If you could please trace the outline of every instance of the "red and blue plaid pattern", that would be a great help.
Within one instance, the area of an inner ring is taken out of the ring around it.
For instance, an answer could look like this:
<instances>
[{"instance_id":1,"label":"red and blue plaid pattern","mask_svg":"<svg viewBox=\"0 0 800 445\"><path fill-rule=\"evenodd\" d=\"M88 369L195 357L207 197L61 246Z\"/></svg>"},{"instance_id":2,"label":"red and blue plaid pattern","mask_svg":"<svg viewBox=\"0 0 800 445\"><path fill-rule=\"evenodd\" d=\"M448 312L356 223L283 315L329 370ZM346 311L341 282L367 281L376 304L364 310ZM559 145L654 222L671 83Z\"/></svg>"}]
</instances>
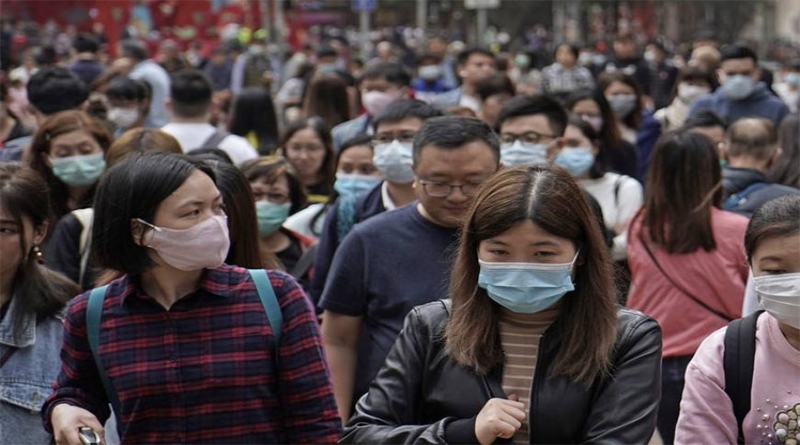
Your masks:
<instances>
[{"instance_id":1,"label":"red and blue plaid pattern","mask_svg":"<svg viewBox=\"0 0 800 445\"><path fill-rule=\"evenodd\" d=\"M119 429L122 443L335 443L341 429L315 315L304 293L288 274L269 270L269 277L283 311L282 337L276 360L273 335L254 285L245 269L228 266L206 271L197 291L175 303L169 311L141 293L140 289L127 275L111 283L105 300L100 331L99 348L102 364L120 400ZM87 292L70 302L64 326L64 341L61 354L62 370L42 411L47 429L51 432L50 413L55 404L67 403L87 409L104 422L109 415L108 401L89 347L86 330Z\"/></svg>"}]
</instances>

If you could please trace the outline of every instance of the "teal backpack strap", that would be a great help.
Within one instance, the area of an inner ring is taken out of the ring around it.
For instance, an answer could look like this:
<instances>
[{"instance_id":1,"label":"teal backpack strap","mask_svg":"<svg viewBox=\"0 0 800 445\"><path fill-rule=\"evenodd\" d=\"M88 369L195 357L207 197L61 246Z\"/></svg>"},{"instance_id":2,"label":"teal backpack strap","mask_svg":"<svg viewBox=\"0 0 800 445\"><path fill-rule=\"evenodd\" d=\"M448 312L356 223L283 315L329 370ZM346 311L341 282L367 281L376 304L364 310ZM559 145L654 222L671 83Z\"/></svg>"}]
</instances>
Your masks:
<instances>
[{"instance_id":1,"label":"teal backpack strap","mask_svg":"<svg viewBox=\"0 0 800 445\"><path fill-rule=\"evenodd\" d=\"M275 340L275 357L278 358L278 348L280 343L283 318L280 306L265 270L261 269L250 269L248 271L254 283L263 307L268 318L269 323L272 329Z\"/></svg>"},{"instance_id":2,"label":"teal backpack strap","mask_svg":"<svg viewBox=\"0 0 800 445\"><path fill-rule=\"evenodd\" d=\"M87 333L89 344L97 369L108 399L111 404L115 414L120 415L120 403L100 360L99 349L99 341L100 325L102 316L103 304L108 286L102 286L91 291L89 295L86 313Z\"/></svg>"}]
</instances>

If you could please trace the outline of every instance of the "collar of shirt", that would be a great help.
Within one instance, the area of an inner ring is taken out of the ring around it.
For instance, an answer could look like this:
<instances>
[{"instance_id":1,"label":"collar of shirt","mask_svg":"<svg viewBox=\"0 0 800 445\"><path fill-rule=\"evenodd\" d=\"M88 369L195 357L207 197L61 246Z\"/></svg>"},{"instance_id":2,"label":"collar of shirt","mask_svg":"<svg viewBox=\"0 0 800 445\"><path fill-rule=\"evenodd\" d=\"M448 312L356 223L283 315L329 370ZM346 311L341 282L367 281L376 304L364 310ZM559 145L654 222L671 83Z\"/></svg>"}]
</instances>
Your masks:
<instances>
[{"instance_id":1,"label":"collar of shirt","mask_svg":"<svg viewBox=\"0 0 800 445\"><path fill-rule=\"evenodd\" d=\"M395 210L397 207L390 196L388 190L387 181L383 181L381 188L381 193L382 201L384 208L388 211Z\"/></svg>"},{"instance_id":2,"label":"collar of shirt","mask_svg":"<svg viewBox=\"0 0 800 445\"><path fill-rule=\"evenodd\" d=\"M246 274L242 274L244 269L223 265L214 269L205 269L201 278L200 283L197 289L189 295L193 295L202 290L209 294L226 298L231 298L237 294L240 290L241 285L246 281ZM141 287L138 283L138 279L133 279L128 275L127 274L109 284L107 295L117 296L120 300L120 304L123 305L127 297L134 294L138 297L144 297Z\"/></svg>"},{"instance_id":3,"label":"collar of shirt","mask_svg":"<svg viewBox=\"0 0 800 445\"><path fill-rule=\"evenodd\" d=\"M33 312L19 313L23 310L18 303L23 296L15 295L11 300L7 311L0 323L0 343L10 346L21 348L35 344L36 336L36 316ZM25 327L18 332L15 332L15 321Z\"/></svg>"}]
</instances>

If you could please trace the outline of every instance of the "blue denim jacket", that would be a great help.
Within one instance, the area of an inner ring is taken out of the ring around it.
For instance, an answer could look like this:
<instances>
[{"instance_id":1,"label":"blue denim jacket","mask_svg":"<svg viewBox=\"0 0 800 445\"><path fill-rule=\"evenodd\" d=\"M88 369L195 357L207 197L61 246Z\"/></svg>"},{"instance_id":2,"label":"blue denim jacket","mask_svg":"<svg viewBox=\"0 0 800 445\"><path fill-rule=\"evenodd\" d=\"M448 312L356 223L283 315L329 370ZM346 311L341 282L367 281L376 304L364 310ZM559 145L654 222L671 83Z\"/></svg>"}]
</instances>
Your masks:
<instances>
[{"instance_id":1,"label":"blue denim jacket","mask_svg":"<svg viewBox=\"0 0 800 445\"><path fill-rule=\"evenodd\" d=\"M0 358L4 355L10 347L19 347L0 370L0 444L42 444L51 443L51 438L42 425L40 410L61 368L60 352L62 341L62 320L58 317L48 317L37 321L35 314L29 313L21 313L22 308L17 304L21 296L15 296L11 301L7 314L0 322ZM15 338L15 319L24 327Z\"/></svg>"}]
</instances>

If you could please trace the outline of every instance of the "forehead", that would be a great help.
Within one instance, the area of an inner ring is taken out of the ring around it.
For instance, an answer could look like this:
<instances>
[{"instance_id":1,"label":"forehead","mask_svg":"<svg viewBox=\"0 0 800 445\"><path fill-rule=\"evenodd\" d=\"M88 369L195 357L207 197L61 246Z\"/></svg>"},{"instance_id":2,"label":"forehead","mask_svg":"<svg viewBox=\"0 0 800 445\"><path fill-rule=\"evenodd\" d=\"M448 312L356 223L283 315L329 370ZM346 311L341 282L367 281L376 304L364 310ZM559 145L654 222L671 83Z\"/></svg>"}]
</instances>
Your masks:
<instances>
[{"instance_id":1,"label":"forehead","mask_svg":"<svg viewBox=\"0 0 800 445\"><path fill-rule=\"evenodd\" d=\"M709 127L697 127L692 130L696 132L702 134L706 136L716 143L724 141L725 135L725 131L722 127L716 126Z\"/></svg>"},{"instance_id":2,"label":"forehead","mask_svg":"<svg viewBox=\"0 0 800 445\"><path fill-rule=\"evenodd\" d=\"M366 160L371 161L373 150L369 146L365 145L357 145L349 148L343 152L340 157L340 162L353 162L364 161Z\"/></svg>"},{"instance_id":3,"label":"forehead","mask_svg":"<svg viewBox=\"0 0 800 445\"><path fill-rule=\"evenodd\" d=\"M392 85L385 77L379 76L377 77L371 77L362 79L361 83L361 87L364 88L387 87Z\"/></svg>"},{"instance_id":4,"label":"forehead","mask_svg":"<svg viewBox=\"0 0 800 445\"><path fill-rule=\"evenodd\" d=\"M620 81L616 81L611 82L606 89L606 93L616 92L635 93L635 89L631 86L627 84Z\"/></svg>"},{"instance_id":5,"label":"forehead","mask_svg":"<svg viewBox=\"0 0 800 445\"><path fill-rule=\"evenodd\" d=\"M203 201L212 200L219 196L219 192L211 178L204 172L196 170L184 181L185 182L161 203L167 208L179 206L190 200L199 200Z\"/></svg>"},{"instance_id":6,"label":"forehead","mask_svg":"<svg viewBox=\"0 0 800 445\"><path fill-rule=\"evenodd\" d=\"M88 142L96 142L92 136L88 131L82 129L78 129L65 133L61 134L52 138L51 145L74 145L83 143Z\"/></svg>"},{"instance_id":7,"label":"forehead","mask_svg":"<svg viewBox=\"0 0 800 445\"><path fill-rule=\"evenodd\" d=\"M256 188L269 188L271 187L280 189L284 189L288 190L289 186L288 180L284 174L281 174L274 178L274 181L270 182L268 176L264 175L256 178L250 181L251 187Z\"/></svg>"},{"instance_id":8,"label":"forehead","mask_svg":"<svg viewBox=\"0 0 800 445\"><path fill-rule=\"evenodd\" d=\"M406 118L399 121L387 122L382 122L377 126L376 133L384 133L404 131L417 132L421 127L423 123L421 119L413 117Z\"/></svg>"},{"instance_id":9,"label":"forehead","mask_svg":"<svg viewBox=\"0 0 800 445\"><path fill-rule=\"evenodd\" d=\"M498 161L497 156L490 146L485 141L477 140L466 143L457 148L441 148L431 144L423 147L419 152L415 169L418 173L434 175L449 175L490 174L496 170Z\"/></svg>"},{"instance_id":10,"label":"forehead","mask_svg":"<svg viewBox=\"0 0 800 445\"><path fill-rule=\"evenodd\" d=\"M573 106L572 111L578 113L592 112L599 113L600 111L599 105L592 99L583 99L576 102Z\"/></svg>"},{"instance_id":11,"label":"forehead","mask_svg":"<svg viewBox=\"0 0 800 445\"><path fill-rule=\"evenodd\" d=\"M766 237L761 239L752 254L752 260L755 262L767 257L771 257L800 262L800 232L784 236Z\"/></svg>"},{"instance_id":12,"label":"forehead","mask_svg":"<svg viewBox=\"0 0 800 445\"><path fill-rule=\"evenodd\" d=\"M748 58L743 58L741 59L731 59L723 61L720 66L723 71L744 70L751 70L755 69L755 63L752 59Z\"/></svg>"},{"instance_id":13,"label":"forehead","mask_svg":"<svg viewBox=\"0 0 800 445\"><path fill-rule=\"evenodd\" d=\"M314 130L310 128L303 128L292 135L288 142L320 142L320 138Z\"/></svg>"},{"instance_id":14,"label":"forehead","mask_svg":"<svg viewBox=\"0 0 800 445\"><path fill-rule=\"evenodd\" d=\"M520 134L532 131L545 134L549 134L551 130L549 119L544 114L533 114L535 115L520 116L509 118L504 121L501 126L501 133L509 133Z\"/></svg>"},{"instance_id":15,"label":"forehead","mask_svg":"<svg viewBox=\"0 0 800 445\"><path fill-rule=\"evenodd\" d=\"M494 64L495 60L494 58L484 54L476 53L469 56L465 62L465 64L485 64L489 63Z\"/></svg>"},{"instance_id":16,"label":"forehead","mask_svg":"<svg viewBox=\"0 0 800 445\"><path fill-rule=\"evenodd\" d=\"M568 139L588 139L579 128L571 124L566 127L564 137Z\"/></svg>"}]
</instances>

